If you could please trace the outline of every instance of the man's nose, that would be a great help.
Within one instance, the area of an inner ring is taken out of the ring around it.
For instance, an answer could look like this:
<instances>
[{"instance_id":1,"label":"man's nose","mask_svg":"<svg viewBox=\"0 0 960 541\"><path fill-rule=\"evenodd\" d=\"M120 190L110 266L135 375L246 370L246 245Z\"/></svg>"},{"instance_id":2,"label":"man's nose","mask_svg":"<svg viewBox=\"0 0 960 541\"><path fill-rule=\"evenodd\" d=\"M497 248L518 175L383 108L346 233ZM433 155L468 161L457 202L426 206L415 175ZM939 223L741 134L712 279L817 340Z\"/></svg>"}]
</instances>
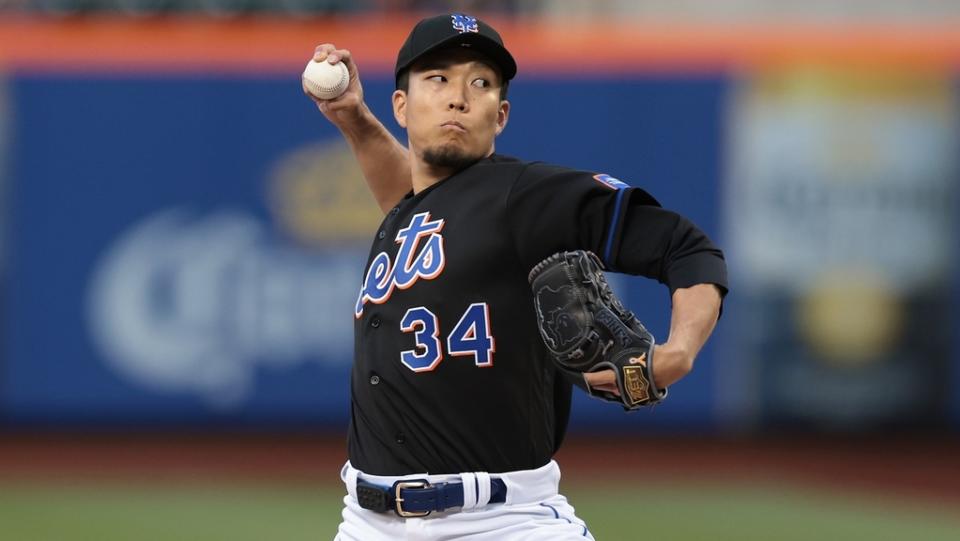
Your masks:
<instances>
[{"instance_id":1,"label":"man's nose","mask_svg":"<svg viewBox=\"0 0 960 541\"><path fill-rule=\"evenodd\" d=\"M449 110L457 110L461 112L466 112L468 109L468 102L464 90L454 90L449 98L448 107Z\"/></svg>"}]
</instances>

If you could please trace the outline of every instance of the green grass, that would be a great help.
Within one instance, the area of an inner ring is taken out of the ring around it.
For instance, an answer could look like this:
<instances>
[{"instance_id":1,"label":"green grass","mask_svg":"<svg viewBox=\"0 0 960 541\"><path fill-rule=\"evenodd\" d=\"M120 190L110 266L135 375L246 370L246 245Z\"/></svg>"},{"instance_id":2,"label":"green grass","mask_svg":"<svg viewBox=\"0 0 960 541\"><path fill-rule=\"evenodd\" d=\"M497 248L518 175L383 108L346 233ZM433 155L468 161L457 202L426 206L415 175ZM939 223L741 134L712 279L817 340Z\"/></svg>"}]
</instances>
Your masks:
<instances>
[{"instance_id":1,"label":"green grass","mask_svg":"<svg viewBox=\"0 0 960 541\"><path fill-rule=\"evenodd\" d=\"M290 487L236 486L170 486L138 487L99 484L91 487L22 486L12 489L8 486L0 496L0 538L4 541L131 541L300 540L332 539L339 520L341 496L332 490Z\"/></svg>"},{"instance_id":2,"label":"green grass","mask_svg":"<svg viewBox=\"0 0 960 541\"><path fill-rule=\"evenodd\" d=\"M872 541L960 541L960 516L948 514L944 507L939 511L926 510L918 506L899 506L890 501L855 499L847 495L776 488L750 487L729 488L688 486L681 488L672 488L646 495L620 490L575 489L566 492L597 540L655 539L659 541L795 541L867 540Z\"/></svg>"},{"instance_id":3,"label":"green grass","mask_svg":"<svg viewBox=\"0 0 960 541\"><path fill-rule=\"evenodd\" d=\"M209 484L138 486L98 483L60 486L50 483L0 484L0 541L171 541L315 540L332 539L339 520L341 494L338 487L269 486L242 484L215 485ZM960 540L960 518L949 515L945 508L939 511L828 492L756 487L684 486L650 491L615 489L599 485L572 485L564 490L598 540L618 541L631 539L737 541L847 540L950 541Z\"/></svg>"}]
</instances>

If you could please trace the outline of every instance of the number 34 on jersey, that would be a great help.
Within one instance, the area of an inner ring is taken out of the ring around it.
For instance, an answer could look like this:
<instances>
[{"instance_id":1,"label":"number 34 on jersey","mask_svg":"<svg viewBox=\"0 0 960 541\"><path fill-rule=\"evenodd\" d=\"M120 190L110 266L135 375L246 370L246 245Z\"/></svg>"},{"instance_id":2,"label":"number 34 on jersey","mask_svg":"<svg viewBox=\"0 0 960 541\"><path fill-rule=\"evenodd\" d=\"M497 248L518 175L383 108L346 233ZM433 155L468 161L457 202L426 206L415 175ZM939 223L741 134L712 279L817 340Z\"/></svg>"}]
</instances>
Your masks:
<instances>
[{"instance_id":1,"label":"number 34 on jersey","mask_svg":"<svg viewBox=\"0 0 960 541\"><path fill-rule=\"evenodd\" d=\"M446 337L447 352L453 357L462 356L471 357L477 367L492 367L495 348L495 342L490 329L489 306L485 303L473 303L466 310L453 328ZM401 352L401 361L406 367L415 372L426 372L434 370L443 359L440 325L435 314L425 307L419 306L408 309L401 321L401 331L406 332L413 332L416 344L415 348Z\"/></svg>"}]
</instances>

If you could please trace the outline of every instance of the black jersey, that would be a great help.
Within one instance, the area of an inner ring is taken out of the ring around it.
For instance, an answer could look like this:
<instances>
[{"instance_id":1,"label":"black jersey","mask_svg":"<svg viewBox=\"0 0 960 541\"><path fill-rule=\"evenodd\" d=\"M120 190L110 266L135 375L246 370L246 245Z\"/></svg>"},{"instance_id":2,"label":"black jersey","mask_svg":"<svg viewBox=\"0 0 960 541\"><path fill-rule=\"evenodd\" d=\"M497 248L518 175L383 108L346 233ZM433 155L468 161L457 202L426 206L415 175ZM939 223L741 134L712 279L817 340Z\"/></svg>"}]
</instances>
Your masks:
<instances>
[{"instance_id":1,"label":"black jersey","mask_svg":"<svg viewBox=\"0 0 960 541\"><path fill-rule=\"evenodd\" d=\"M631 188L612 177L493 155L403 200L387 214L376 235L355 308L355 356L351 380L352 406L348 448L352 465L370 474L453 473L468 471L502 472L540 467L553 457L568 420L570 387L559 380L538 331L527 274L536 263L559 250L587 249L596 253L613 270L652 277L674 289L708 282L726 288L726 270L721 252L691 222L663 208L643 190Z\"/></svg>"}]
</instances>

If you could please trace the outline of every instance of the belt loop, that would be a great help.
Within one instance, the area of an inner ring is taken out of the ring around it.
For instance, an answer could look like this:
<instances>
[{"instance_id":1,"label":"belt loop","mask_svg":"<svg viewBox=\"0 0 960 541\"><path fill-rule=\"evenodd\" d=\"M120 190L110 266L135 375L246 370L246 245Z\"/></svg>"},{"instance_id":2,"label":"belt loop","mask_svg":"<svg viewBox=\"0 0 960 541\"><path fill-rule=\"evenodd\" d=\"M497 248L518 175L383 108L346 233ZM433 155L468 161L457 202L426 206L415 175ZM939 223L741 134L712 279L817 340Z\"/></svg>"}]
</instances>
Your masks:
<instances>
[{"instance_id":1,"label":"belt loop","mask_svg":"<svg viewBox=\"0 0 960 541\"><path fill-rule=\"evenodd\" d=\"M465 473L460 474L462 482L463 496L463 504L462 509L466 510L477 507L478 486L477 477L474 473Z\"/></svg>"},{"instance_id":2,"label":"belt loop","mask_svg":"<svg viewBox=\"0 0 960 541\"><path fill-rule=\"evenodd\" d=\"M346 486L349 496L355 500L358 500L357 491L357 483L359 472L359 470L353 468L349 461L344 466L341 472L341 477Z\"/></svg>"},{"instance_id":3,"label":"belt loop","mask_svg":"<svg viewBox=\"0 0 960 541\"><path fill-rule=\"evenodd\" d=\"M485 472L475 472L477 483L478 491L476 505L479 507L485 506L489 503L491 496L491 478L489 473Z\"/></svg>"}]
</instances>

